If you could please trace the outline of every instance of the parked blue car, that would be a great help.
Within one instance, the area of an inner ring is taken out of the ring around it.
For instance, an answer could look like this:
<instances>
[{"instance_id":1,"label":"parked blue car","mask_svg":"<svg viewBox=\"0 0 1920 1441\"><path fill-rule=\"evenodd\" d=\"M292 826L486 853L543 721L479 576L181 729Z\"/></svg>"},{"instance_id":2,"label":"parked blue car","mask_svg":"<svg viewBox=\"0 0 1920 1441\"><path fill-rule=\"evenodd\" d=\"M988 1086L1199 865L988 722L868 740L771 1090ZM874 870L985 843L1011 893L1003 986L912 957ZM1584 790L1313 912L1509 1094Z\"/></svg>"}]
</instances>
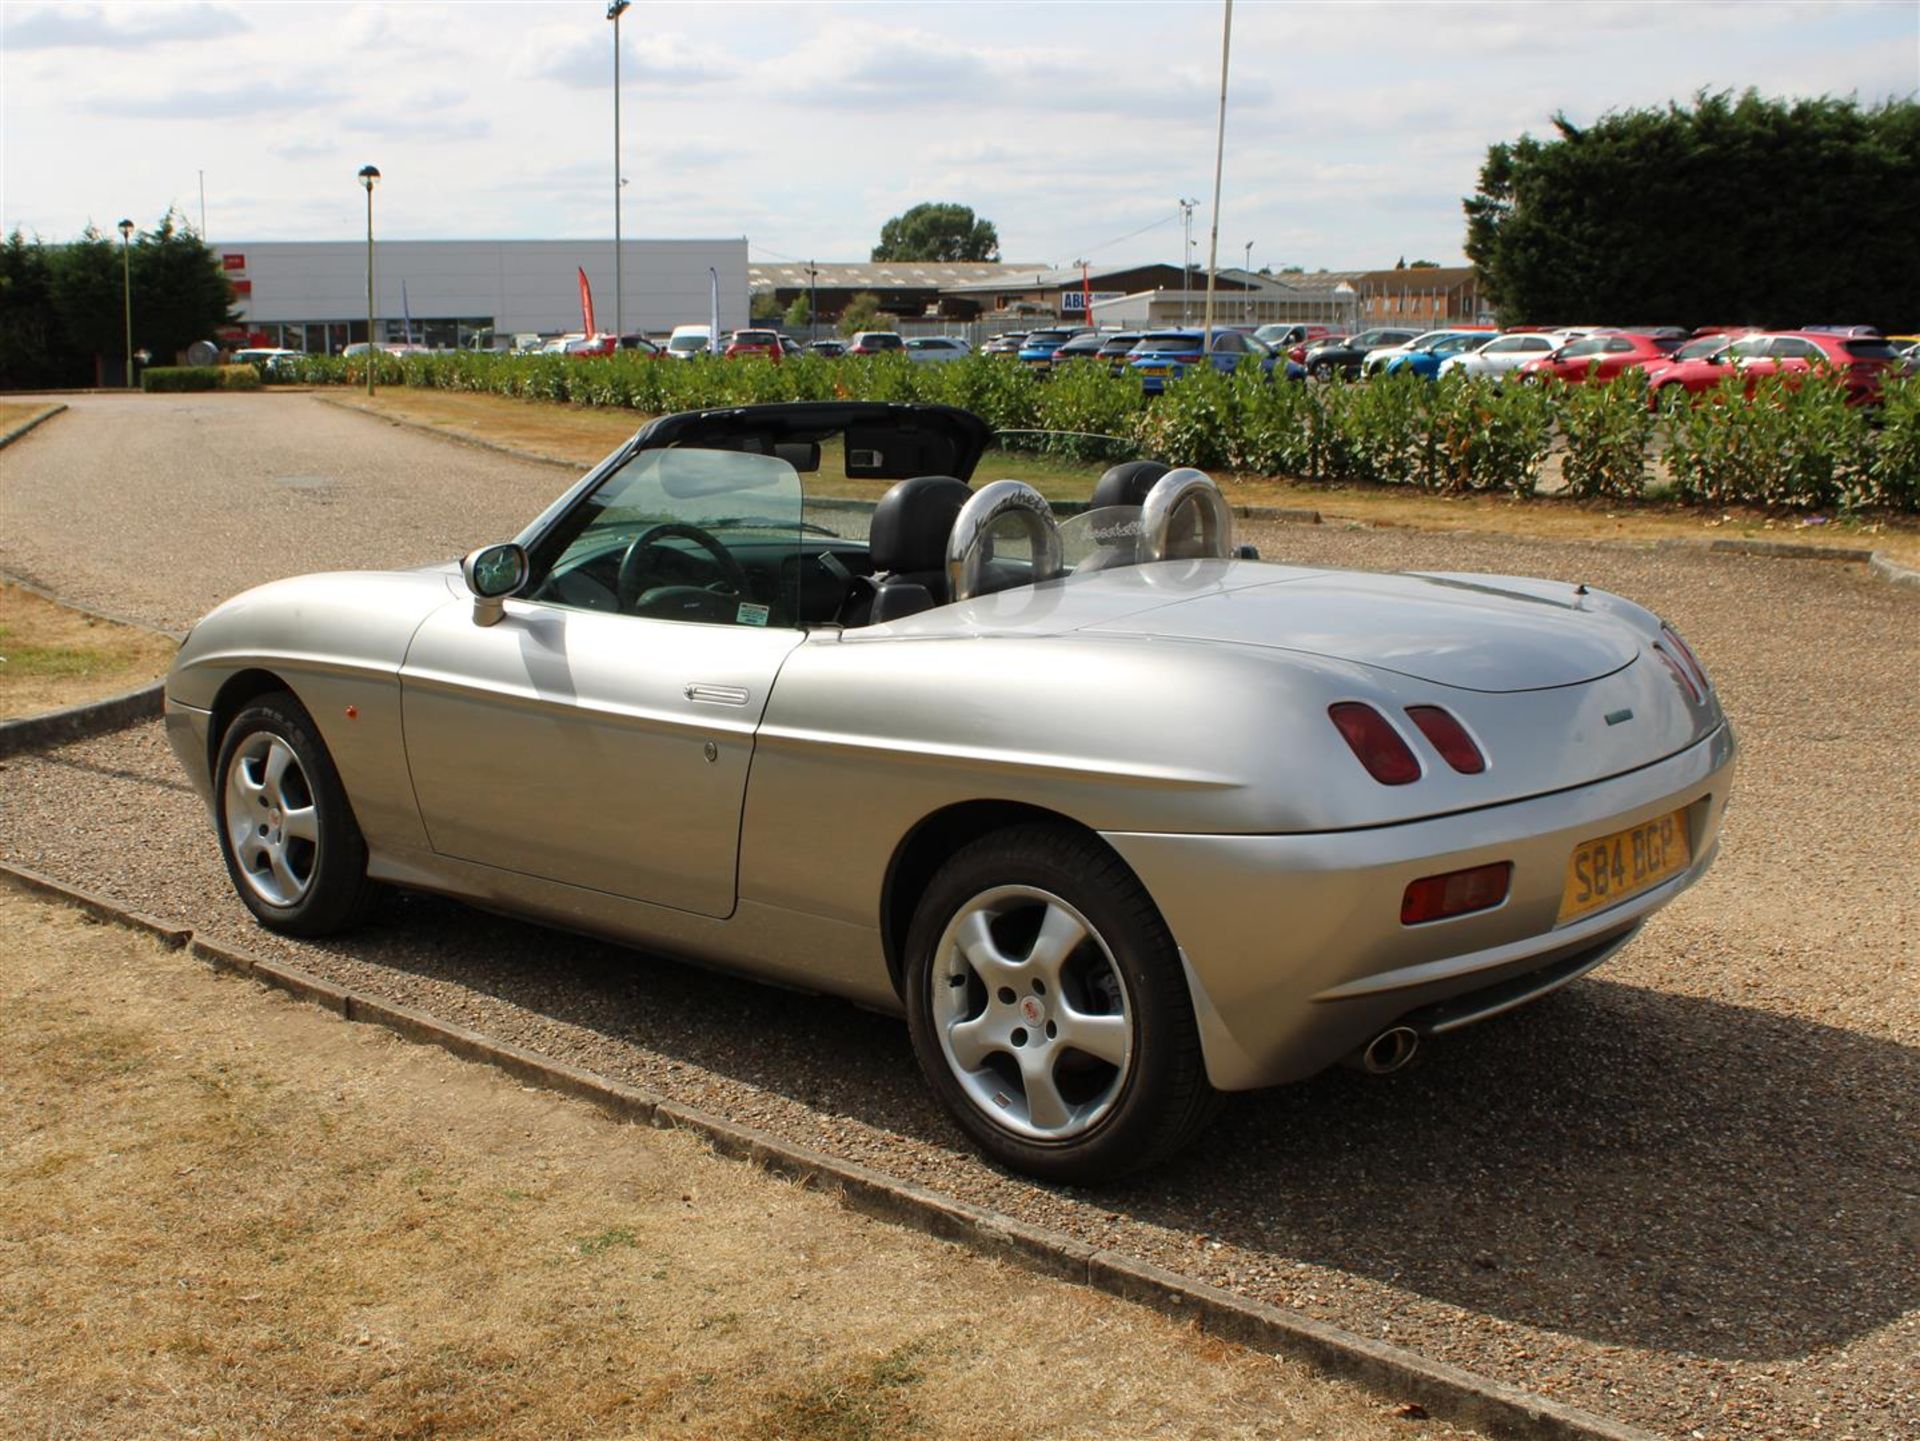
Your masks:
<instances>
[{"instance_id":1,"label":"parked blue car","mask_svg":"<svg viewBox=\"0 0 1920 1441\"><path fill-rule=\"evenodd\" d=\"M1056 328L1031 331L1023 341L1016 355L1022 365L1042 371L1050 370L1055 352L1080 334L1080 330L1073 328Z\"/></svg>"},{"instance_id":2,"label":"parked blue car","mask_svg":"<svg viewBox=\"0 0 1920 1441\"><path fill-rule=\"evenodd\" d=\"M1130 353L1127 369L1141 378L1144 390L1150 394L1160 392L1169 381L1183 377L1188 367L1201 365L1206 354L1205 331L1197 327L1152 332L1143 337ZM1215 369L1230 374L1244 365L1255 365L1270 378L1281 358L1262 342L1240 331L1215 327L1210 358Z\"/></svg>"},{"instance_id":3,"label":"parked blue car","mask_svg":"<svg viewBox=\"0 0 1920 1441\"><path fill-rule=\"evenodd\" d=\"M1382 368L1382 373L1388 375L1409 372L1425 380L1437 379L1442 363L1451 356L1473 352L1499 336L1498 332L1490 330L1451 331L1437 336L1422 336L1416 348L1410 347L1387 360Z\"/></svg>"}]
</instances>

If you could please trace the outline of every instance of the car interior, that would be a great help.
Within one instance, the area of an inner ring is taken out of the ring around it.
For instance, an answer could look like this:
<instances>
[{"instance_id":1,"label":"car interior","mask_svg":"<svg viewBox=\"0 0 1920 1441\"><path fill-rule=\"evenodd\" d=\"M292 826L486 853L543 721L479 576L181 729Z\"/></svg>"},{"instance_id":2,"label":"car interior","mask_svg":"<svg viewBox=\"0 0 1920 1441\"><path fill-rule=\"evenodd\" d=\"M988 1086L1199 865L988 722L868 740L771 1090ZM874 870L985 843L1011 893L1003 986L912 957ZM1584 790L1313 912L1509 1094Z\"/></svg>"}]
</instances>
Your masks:
<instances>
[{"instance_id":1,"label":"car interior","mask_svg":"<svg viewBox=\"0 0 1920 1441\"><path fill-rule=\"evenodd\" d=\"M1066 574L1137 563L1140 509L1169 466L1138 460L1114 466L1099 480L1086 511L1060 525L1038 494L1019 481L1000 481L977 489L966 481L993 436L976 417L944 407L826 403L668 417L637 436L634 448L581 493L529 547L531 563L524 599L573 608L707 623L795 628L876 626L953 602L952 557L956 527L968 535L967 594L985 594ZM1167 558L1230 554L1227 531L1190 505L1176 512L1168 529ZM893 480L858 533L864 509L806 493L801 477L823 472L830 478Z\"/></svg>"}]
</instances>

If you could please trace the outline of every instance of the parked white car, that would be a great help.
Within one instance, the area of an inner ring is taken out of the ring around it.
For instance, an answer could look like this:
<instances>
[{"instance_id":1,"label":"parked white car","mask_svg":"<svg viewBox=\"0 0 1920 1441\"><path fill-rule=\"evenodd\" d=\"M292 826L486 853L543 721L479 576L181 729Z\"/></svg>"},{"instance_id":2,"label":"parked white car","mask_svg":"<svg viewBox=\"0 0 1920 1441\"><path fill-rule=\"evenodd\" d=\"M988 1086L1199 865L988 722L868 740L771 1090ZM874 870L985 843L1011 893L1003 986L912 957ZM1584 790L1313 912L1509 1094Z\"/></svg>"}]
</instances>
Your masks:
<instances>
[{"instance_id":1,"label":"parked white car","mask_svg":"<svg viewBox=\"0 0 1920 1441\"><path fill-rule=\"evenodd\" d=\"M1543 357L1568 342L1561 333L1528 332L1500 336L1474 352L1449 357L1442 362L1439 373L1442 378L1451 375L1498 378L1502 377L1528 360Z\"/></svg>"},{"instance_id":2,"label":"parked white car","mask_svg":"<svg viewBox=\"0 0 1920 1441\"><path fill-rule=\"evenodd\" d=\"M686 360L698 355L710 353L713 349L713 334L710 326L703 324L682 324L674 327L667 342L666 355L670 359Z\"/></svg>"},{"instance_id":3,"label":"parked white car","mask_svg":"<svg viewBox=\"0 0 1920 1441\"><path fill-rule=\"evenodd\" d=\"M960 361L972 353L972 346L965 340L957 337L937 336L912 337L905 341L905 347L909 360L917 364L939 364Z\"/></svg>"}]
</instances>

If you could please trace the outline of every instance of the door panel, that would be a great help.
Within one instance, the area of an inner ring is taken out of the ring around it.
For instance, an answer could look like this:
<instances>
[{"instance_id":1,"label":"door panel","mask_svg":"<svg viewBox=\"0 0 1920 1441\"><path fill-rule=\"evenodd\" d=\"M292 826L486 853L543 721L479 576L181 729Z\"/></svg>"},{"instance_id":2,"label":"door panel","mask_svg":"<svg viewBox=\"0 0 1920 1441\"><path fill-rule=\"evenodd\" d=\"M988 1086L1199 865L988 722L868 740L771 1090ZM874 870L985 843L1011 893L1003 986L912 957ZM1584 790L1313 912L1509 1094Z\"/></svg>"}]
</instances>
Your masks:
<instances>
[{"instance_id":1,"label":"door panel","mask_svg":"<svg viewBox=\"0 0 1920 1441\"><path fill-rule=\"evenodd\" d=\"M710 916L726 917L734 908L739 826L754 733L781 662L804 637L800 631L685 623L509 600L505 619L490 627L476 626L466 603L441 609L416 635L402 671L403 723L415 795L436 853Z\"/></svg>"}]
</instances>

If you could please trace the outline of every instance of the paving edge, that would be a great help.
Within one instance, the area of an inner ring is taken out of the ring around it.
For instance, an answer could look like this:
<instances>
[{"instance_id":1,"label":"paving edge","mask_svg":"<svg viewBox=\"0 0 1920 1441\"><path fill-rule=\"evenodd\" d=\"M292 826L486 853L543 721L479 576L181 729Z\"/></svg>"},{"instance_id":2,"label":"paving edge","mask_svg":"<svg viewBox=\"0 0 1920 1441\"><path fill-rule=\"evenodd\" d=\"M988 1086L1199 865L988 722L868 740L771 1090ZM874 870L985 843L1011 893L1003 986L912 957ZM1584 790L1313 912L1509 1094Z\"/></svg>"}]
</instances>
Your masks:
<instances>
[{"instance_id":1,"label":"paving edge","mask_svg":"<svg viewBox=\"0 0 1920 1441\"><path fill-rule=\"evenodd\" d=\"M164 713L164 679L157 680L114 696L43 713L0 721L0 760L22 752L46 748L123 729L160 716ZM40 586L5 571L0 571L0 582L25 591L62 608L109 623L181 640L180 634L69 602Z\"/></svg>"},{"instance_id":2,"label":"paving edge","mask_svg":"<svg viewBox=\"0 0 1920 1441\"><path fill-rule=\"evenodd\" d=\"M1089 1286L1241 1345L1307 1363L1323 1373L1359 1384L1390 1402L1414 1402L1436 1418L1517 1441L1658 1441L1652 1434L1528 1392L1520 1388L1191 1279L1146 1261L1090 1246L1075 1239L657 1096L405 1006L387 1002L233 946L202 940L189 927L157 918L40 873L0 861L0 881L151 936L210 965L323 1007L345 1020L382 1026L408 1041L437 1046L455 1056L492 1066L516 1079L587 1102L618 1119L696 1134L719 1156L745 1161L830 1195L850 1210L935 1237L1036 1273Z\"/></svg>"},{"instance_id":3,"label":"paving edge","mask_svg":"<svg viewBox=\"0 0 1920 1441\"><path fill-rule=\"evenodd\" d=\"M100 700L29 716L0 721L0 760L27 751L47 748L123 729L160 717L164 712L164 679L158 679L143 686Z\"/></svg>"},{"instance_id":4,"label":"paving edge","mask_svg":"<svg viewBox=\"0 0 1920 1441\"><path fill-rule=\"evenodd\" d=\"M577 477L585 474L593 467L569 459L514 447L474 436L449 431L433 425L406 417L387 415L366 409L340 397L322 393L317 389L281 392L276 388L274 393L307 393L318 403L349 413L361 415L385 423L457 444L517 459L566 469Z\"/></svg>"},{"instance_id":5,"label":"paving edge","mask_svg":"<svg viewBox=\"0 0 1920 1441\"><path fill-rule=\"evenodd\" d=\"M68 406L63 402L59 402L0 433L0 448L4 448L54 416L67 410Z\"/></svg>"}]
</instances>

